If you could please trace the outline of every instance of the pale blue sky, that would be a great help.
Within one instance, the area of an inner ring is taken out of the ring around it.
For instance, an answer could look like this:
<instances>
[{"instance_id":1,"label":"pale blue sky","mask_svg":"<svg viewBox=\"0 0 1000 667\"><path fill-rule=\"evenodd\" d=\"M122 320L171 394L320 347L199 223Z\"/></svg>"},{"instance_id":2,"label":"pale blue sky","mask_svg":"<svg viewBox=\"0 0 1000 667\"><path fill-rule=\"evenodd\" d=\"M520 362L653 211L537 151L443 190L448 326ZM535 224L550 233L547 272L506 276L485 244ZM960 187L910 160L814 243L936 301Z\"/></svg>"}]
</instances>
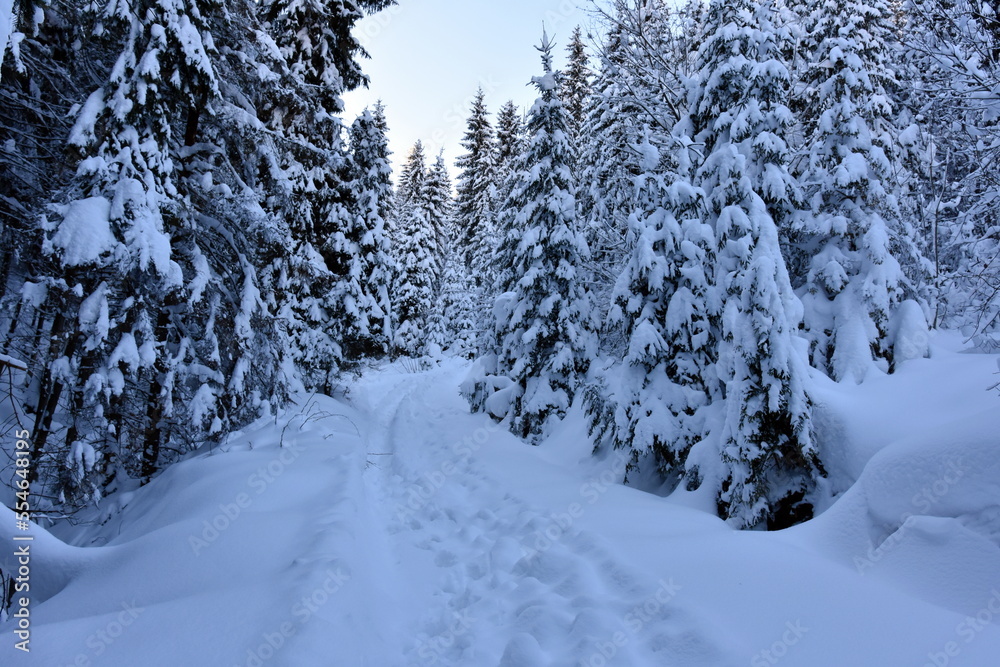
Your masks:
<instances>
[{"instance_id":1,"label":"pale blue sky","mask_svg":"<svg viewBox=\"0 0 1000 667\"><path fill-rule=\"evenodd\" d=\"M355 32L373 59L361 62L364 70L371 78L371 88L346 95L345 122L351 123L357 114L380 98L386 103L394 161L398 166L418 138L424 142L431 160L442 147L454 175L454 160L462 151L459 143L464 132L472 96L480 85L485 89L487 105L492 114L509 98L523 108L534 101L537 92L526 84L542 70L536 46L540 41L543 26L557 39L557 67L565 63L565 47L574 28L579 23L586 29L589 22L588 0L399 0L399 5L365 20Z\"/></svg>"}]
</instances>

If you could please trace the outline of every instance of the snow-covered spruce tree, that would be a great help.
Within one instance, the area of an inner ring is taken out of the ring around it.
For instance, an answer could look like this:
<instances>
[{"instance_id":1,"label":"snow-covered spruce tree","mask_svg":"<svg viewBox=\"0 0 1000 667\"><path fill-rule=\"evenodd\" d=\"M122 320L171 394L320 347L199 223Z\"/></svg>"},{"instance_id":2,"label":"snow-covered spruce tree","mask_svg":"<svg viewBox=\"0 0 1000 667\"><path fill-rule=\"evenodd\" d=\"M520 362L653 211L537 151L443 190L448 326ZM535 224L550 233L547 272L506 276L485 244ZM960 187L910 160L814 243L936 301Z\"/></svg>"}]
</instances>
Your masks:
<instances>
[{"instance_id":1,"label":"snow-covered spruce tree","mask_svg":"<svg viewBox=\"0 0 1000 667\"><path fill-rule=\"evenodd\" d=\"M277 156L280 163L271 167L283 169L296 191L296 200L302 203L299 211L288 211L296 236L319 248L326 236L317 227L324 226L338 182L328 180L327 175L343 168L342 123L336 115L344 109L341 94L367 84L367 78L361 71L356 58L368 57L351 32L363 15L362 10L374 11L393 4L392 0L266 0L260 5L269 33L289 68L281 87L273 89L275 99L268 102L269 119L275 130L288 135L284 155Z\"/></svg>"},{"instance_id":2,"label":"snow-covered spruce tree","mask_svg":"<svg viewBox=\"0 0 1000 667\"><path fill-rule=\"evenodd\" d=\"M644 158L636 151L644 136L668 158L671 153L669 133L677 119L683 92L680 75L685 71L684 57L676 52L670 25L671 14L659 0L620 0L603 16L609 27L600 55L600 66L584 121L578 170L581 186L579 209L585 221L592 257L589 267L598 285L607 285L607 289L598 289L597 297L600 311L608 311L611 299L610 288L622 270L632 243L628 221L635 208L635 180L643 171L640 165Z\"/></svg>"},{"instance_id":3,"label":"snow-covered spruce tree","mask_svg":"<svg viewBox=\"0 0 1000 667\"><path fill-rule=\"evenodd\" d=\"M172 253L172 233L184 224L173 159L173 121L176 107L193 108L216 91L216 78L205 41L207 3L182 2L164 6L150 1L137 8L112 2L99 15L111 35L123 37L123 46L107 83L90 95L69 139L85 156L78 169L78 181L53 223L47 247L57 256L79 298L79 329L66 331L81 343L67 347L61 370L55 374L66 385L73 422L65 436L72 466L68 488L82 487L85 475L103 454L116 454L113 443L130 449L132 472L147 480L160 466L163 420L173 412L173 362L177 359L167 347L174 325L172 310L181 302L184 276ZM40 461L48 428L38 423L35 461ZM100 495L100 488L92 482L83 492Z\"/></svg>"},{"instance_id":4,"label":"snow-covered spruce tree","mask_svg":"<svg viewBox=\"0 0 1000 667\"><path fill-rule=\"evenodd\" d=\"M349 274L334 275L330 264L337 265L336 247L327 243L339 231L347 230L361 207L354 195L352 164L346 151L344 126L333 114L343 106L335 97L367 80L359 73L357 59L365 55L339 36L348 34L359 17L358 9L374 10L384 2L326 3L319 9L286 6L291 11L302 10L292 32L283 9L246 0L225 0L225 11L218 13L216 37L220 45L220 79L227 81L217 114L205 114L198 154L219 182L203 206L208 220L197 236L212 241L203 250L212 268L204 298L222 307L206 314L214 326L226 379L222 403L237 425L271 404L282 404L284 386L329 390L343 351L333 323L338 322L338 296L349 292L338 287L350 282ZM303 31L334 39L341 48L310 51L308 71L295 67L296 39ZM320 86L315 81L339 81L342 87ZM211 185L208 175L195 172L192 177Z\"/></svg>"},{"instance_id":5,"label":"snow-covered spruce tree","mask_svg":"<svg viewBox=\"0 0 1000 667\"><path fill-rule=\"evenodd\" d=\"M16 12L10 25L17 48L2 48L0 79L0 205L0 319L0 351L28 362L29 376L26 391L14 398L34 412L38 426L33 432L36 453L46 451L47 465L59 472L44 477L58 479L65 468L65 438L57 431L56 407L65 402L65 379L54 372L53 361L72 357L78 338L72 335L80 301L64 278L59 259L42 250L47 232L39 222L52 200L53 192L62 193L75 179L75 161L67 159L66 140L73 123L71 105L84 101L93 90L105 84L117 52L116 44L90 39L84 8L71 3ZM99 43L103 56L100 68L82 58L74 46ZM40 491L43 496L56 497L61 489L49 487ZM42 503L31 503L38 510Z\"/></svg>"},{"instance_id":6,"label":"snow-covered spruce tree","mask_svg":"<svg viewBox=\"0 0 1000 667\"><path fill-rule=\"evenodd\" d=\"M593 74L590 68L587 50L583 40L582 29L578 24L573 31L567 50L568 59L566 68L563 72L561 83L560 97L563 101L570 131L572 138L576 142L583 127L586 117L589 99L592 93L592 82Z\"/></svg>"},{"instance_id":7,"label":"snow-covered spruce tree","mask_svg":"<svg viewBox=\"0 0 1000 667\"><path fill-rule=\"evenodd\" d=\"M629 472L646 467L647 462L674 485L685 478L688 489L700 485L700 470L685 466L691 447L706 435L705 419L700 409L719 397L715 366L717 342L709 311L713 278L711 272L715 250L713 229L703 221L703 192L691 186L684 174L664 175L660 169L660 154L647 138L637 147L644 156L644 172L636 181L636 209L628 220L636 242L613 292L612 321L620 324L627 343L621 376L611 400L614 407L608 424L601 424L603 401L587 401L592 425L604 430L600 439L608 438L615 448L632 450Z\"/></svg>"},{"instance_id":8,"label":"snow-covered spruce tree","mask_svg":"<svg viewBox=\"0 0 1000 667\"><path fill-rule=\"evenodd\" d=\"M379 149L379 159L383 160L388 164L393 153L388 147L387 140L389 129L385 107L380 99L371 110L371 115L378 132L386 141L386 145ZM379 198L379 215L388 222L392 216L393 206L395 202L395 190L392 184L391 173L382 184L383 191Z\"/></svg>"},{"instance_id":9,"label":"snow-covered spruce tree","mask_svg":"<svg viewBox=\"0 0 1000 667\"><path fill-rule=\"evenodd\" d=\"M215 3L146 3L136 7L113 3L99 9L88 20L101 23L100 38L76 45L96 59L110 54L108 78L81 103L69 139L73 156L79 158L76 178L60 191L46 246L56 263L58 282L35 276L36 284L64 285L69 291L47 290L58 312L51 333L72 341L57 352L59 371L45 375L39 393L38 461L68 461L70 466L60 485L47 485L48 497L61 494L69 506L131 476L144 481L186 449L258 414L260 402L281 393L282 382L271 375L276 367L266 359L267 333L250 325L258 310L255 255L229 256L229 251L262 246L250 218L234 212L232 165L220 146L218 127L231 100L216 87L218 66L230 74L226 56L212 48L215 39L229 40L224 32L232 23L254 20L237 1L224 22ZM62 411L66 452L62 454L50 428L54 411ZM248 379L245 354L260 360ZM99 242L85 247L74 241L81 234ZM224 389L236 404L219 401ZM229 314L221 313L220 302L233 307ZM263 387L256 402L247 395ZM228 77L232 89L239 76ZM212 245L221 234L226 243Z\"/></svg>"},{"instance_id":10,"label":"snow-covered spruce tree","mask_svg":"<svg viewBox=\"0 0 1000 667\"><path fill-rule=\"evenodd\" d=\"M428 314L427 329L428 340L440 349L447 349L452 346L451 324L446 320L444 294L446 288L453 293L459 287L453 283L460 278L455 273L455 268L451 266L455 259L454 247L451 240L454 228L453 204L451 190L451 181L442 149L427 175L427 180L424 186L424 202L427 212L427 219L434 237L434 257L436 261L437 271L434 277L434 287L433 291L434 305ZM445 285L448 280L452 281L453 285ZM448 276L449 271L453 274Z\"/></svg>"},{"instance_id":11,"label":"snow-covered spruce tree","mask_svg":"<svg viewBox=\"0 0 1000 667\"><path fill-rule=\"evenodd\" d=\"M433 311L428 335L432 343L443 350L461 356L468 356L475 353L479 323L483 318L477 308L479 301L477 296L481 291L477 290L465 264L457 250L459 233L452 215L447 226L448 240L443 261L441 284Z\"/></svg>"},{"instance_id":12,"label":"snow-covered spruce tree","mask_svg":"<svg viewBox=\"0 0 1000 667\"><path fill-rule=\"evenodd\" d=\"M432 208L432 189L436 200L442 196L442 189L448 185L446 180L442 182L439 174L433 181L427 169L422 143L418 141L413 148L403 168L396 194L395 224L399 235L394 241L395 259L398 270L397 280L392 293L394 314L396 318L394 346L400 353L415 356L425 352L427 319L432 312L442 269L439 243L440 239L436 225L445 223L434 219L446 220L445 202L438 201Z\"/></svg>"},{"instance_id":13,"label":"snow-covered spruce tree","mask_svg":"<svg viewBox=\"0 0 1000 667\"><path fill-rule=\"evenodd\" d=\"M524 125L521 113L513 101L508 101L501 106L497 114L496 143L496 165L498 172L497 180L502 183L505 179L505 174L509 172L516 157L521 153L524 139Z\"/></svg>"},{"instance_id":14,"label":"snow-covered spruce tree","mask_svg":"<svg viewBox=\"0 0 1000 667\"><path fill-rule=\"evenodd\" d=\"M399 275L393 294L396 323L394 345L399 353L410 356L420 356L425 350L428 319L435 302L435 285L440 269L436 255L436 238L424 202L411 200L400 207L397 220L400 236L397 244Z\"/></svg>"},{"instance_id":15,"label":"snow-covered spruce tree","mask_svg":"<svg viewBox=\"0 0 1000 667\"><path fill-rule=\"evenodd\" d=\"M336 114L343 110L342 93L368 83L356 60L367 55L350 32L366 11L374 11L393 3L380 0L349 2L342 0L269 0L261 7L270 33L287 66L267 103L267 121L283 140L266 169L276 176L284 191L265 200L270 213L290 224L292 236L287 253L277 257L272 271L278 294L276 308L289 331L290 343L287 350L307 389L328 391L345 354L352 355L343 344L356 347L369 330L364 320L365 300L357 278L354 254L360 237L357 215L360 208L351 185L352 165L344 143L345 128Z\"/></svg>"},{"instance_id":16,"label":"snow-covered spruce tree","mask_svg":"<svg viewBox=\"0 0 1000 667\"><path fill-rule=\"evenodd\" d=\"M445 286L445 275L453 258L453 247L450 239L453 225L453 206L450 176L441 150L434 164L428 172L423 199L427 214L427 219L433 233L433 248L437 269L434 279L433 288L434 305L428 315L428 335L430 342L444 349L450 346L449 326L444 319L442 296Z\"/></svg>"},{"instance_id":17,"label":"snow-covered spruce tree","mask_svg":"<svg viewBox=\"0 0 1000 667\"><path fill-rule=\"evenodd\" d=\"M499 253L500 247L495 243L512 233L514 210L506 206L514 181L518 158L525 149L524 120L513 102L509 101L501 107L497 117L496 154L495 158L496 208L494 219L494 246L490 251L490 262L492 266L490 277L491 282L480 293L484 304L490 304L497 293L504 291L499 285L509 283L504 260ZM480 313L488 311L490 306L484 305ZM480 318L480 324L486 326L485 318Z\"/></svg>"},{"instance_id":18,"label":"snow-covered spruce tree","mask_svg":"<svg viewBox=\"0 0 1000 667\"><path fill-rule=\"evenodd\" d=\"M34 10L14 12L10 26L17 49L1 48L0 93L4 102L0 107L0 289L7 298L3 308L17 310L20 304L16 296L20 287L17 283L47 260L40 251L42 231L37 224L38 216L49 202L51 193L72 180L75 165L65 159L65 141L74 120L68 112L71 105L85 99L90 92L106 82L111 61L99 68L85 65L75 54L74 45L98 42L89 38L83 7L76 4L63 4L58 7L40 7L38 13L46 18L36 25ZM28 349L10 351L25 360L31 356ZM9 333L0 345L17 344L18 338L11 339ZM113 61L116 55L109 50L105 58ZM111 46L101 43L102 50Z\"/></svg>"},{"instance_id":19,"label":"snow-covered spruce tree","mask_svg":"<svg viewBox=\"0 0 1000 667\"><path fill-rule=\"evenodd\" d=\"M368 316L372 306L371 295L364 292L361 280L364 265L361 258L363 241L369 230L361 215L361 208L355 197L357 191L351 186L355 171L352 156L348 151L343 130L338 120L338 132L330 143L328 163L319 181L321 188L315 193L314 206L318 216L315 228L317 236L315 247L322 257L325 270L319 281L325 288L313 291L310 313L322 313L313 335L328 336L333 343L334 357L315 357L312 361L314 383L309 388L329 393L333 388L337 372L346 363L355 361L364 352L364 340L372 333ZM352 354L345 349L345 344L357 346Z\"/></svg>"},{"instance_id":20,"label":"snow-covered spruce tree","mask_svg":"<svg viewBox=\"0 0 1000 667\"><path fill-rule=\"evenodd\" d=\"M527 125L528 142L518 161L507 205L514 213L512 230L502 242L501 256L509 258L512 269L508 291L498 297L493 311L495 344L484 364L495 364L495 371L465 387L475 410L485 410L497 417L508 417L511 432L536 441L545 431L548 424L566 414L596 351L591 302L582 268L588 250L576 217L575 185L571 167L574 150L570 140L565 112L558 95L558 74L552 70L552 44L546 34L540 45L544 74L532 80L541 93L529 114Z\"/></svg>"},{"instance_id":21,"label":"snow-covered spruce tree","mask_svg":"<svg viewBox=\"0 0 1000 667\"><path fill-rule=\"evenodd\" d=\"M260 204L273 189L273 180L260 178L259 156L275 147L275 137L246 111L263 109L262 100L273 97L274 82L262 72L279 70L282 64L271 46L259 40L244 42L243 35L260 33L259 6L250 0L227 0L225 4L209 3L205 19L213 43L231 46L208 50L219 84L218 93L178 106L174 119L176 185L187 223L174 230L172 237L174 255L185 271L184 302L171 308L168 334L171 365L164 391L172 396L177 408L164 416L164 445L161 449L161 464L167 464L178 454L207 440L215 440L285 403L292 373L282 365L281 351L289 347L270 305L274 286L269 283L268 268L274 258L288 249L289 225L268 215Z\"/></svg>"},{"instance_id":22,"label":"snow-covered spruce tree","mask_svg":"<svg viewBox=\"0 0 1000 667\"><path fill-rule=\"evenodd\" d=\"M680 221L687 212L670 209L666 183L690 181L690 174L679 173L676 155L691 138L671 135L683 109L691 55L685 47L698 26L683 24L661 0L617 0L601 13L608 29L600 53L600 68L589 105L586 128L581 140L579 208L586 223L592 258L588 266L593 276L598 312L609 314L602 330L602 347L630 360L621 371L624 378L597 376L584 395L592 436L599 447L609 443L629 450L635 444L630 473L639 468L657 468L666 475L684 471L675 454L667 455L667 449L686 452L688 444L678 444L662 430L669 427L661 419L658 431L651 411L639 407L667 382L655 371L647 382L639 368L657 368L656 356L667 348L657 345L640 354L629 341L639 333L639 319L665 313L672 287L645 284L671 280L656 271L676 260L666 243L679 241L669 231L645 231L645 225L662 226L662 216L677 216ZM653 241L662 258L634 253L648 252ZM686 195L685 209L695 201ZM628 301L627 289L637 290ZM674 204L682 206L674 191Z\"/></svg>"},{"instance_id":23,"label":"snow-covered spruce tree","mask_svg":"<svg viewBox=\"0 0 1000 667\"><path fill-rule=\"evenodd\" d=\"M414 247L414 240L407 237L409 227L414 222L406 219L415 213L415 209L420 208L427 174L426 158L422 141L418 140L411 149L402 167L393 198L390 228L390 246L395 272L391 290L393 323L393 351L405 349L399 342L400 326L403 322L405 313L413 311L413 307L409 305L402 307L401 299L409 287L403 288L407 279L404 266L410 260L410 271L414 271L413 257L406 257ZM427 279L429 285L433 285L433 277ZM414 297L407 297L407 301L412 302ZM412 315L407 315L407 319L412 319Z\"/></svg>"},{"instance_id":24,"label":"snow-covered spruce tree","mask_svg":"<svg viewBox=\"0 0 1000 667\"><path fill-rule=\"evenodd\" d=\"M355 363L364 357L380 357L388 352L391 333L391 305L389 297L393 268L382 212L386 207L382 200L391 194L390 170L386 139L374 117L366 110L351 127L351 156L344 174L338 176L348 187L349 193L337 209L339 216L338 224L332 228L322 248L326 264L334 278L331 287L331 327L345 363Z\"/></svg>"},{"instance_id":25,"label":"snow-covered spruce tree","mask_svg":"<svg viewBox=\"0 0 1000 667\"><path fill-rule=\"evenodd\" d=\"M285 351L303 390L329 392L344 361L345 353L338 334L357 331L359 310L352 309L348 314L346 301L358 295L349 270L353 258L347 255L351 250L343 235L353 215L350 208L339 203L331 192L336 180L346 177L346 165L338 158L339 163L321 189L309 194L307 207L310 212L320 216L307 237L300 236L293 221L289 231L287 252L276 254L274 266L274 308L288 335L288 345ZM341 315L348 318L343 329L339 328ZM335 184L338 190L346 186L343 182ZM292 208L298 208L295 204L297 197L292 197Z\"/></svg>"},{"instance_id":26,"label":"snow-covered spruce tree","mask_svg":"<svg viewBox=\"0 0 1000 667\"><path fill-rule=\"evenodd\" d=\"M484 100L485 92L480 88L476 93L465 133L461 145L467 152L457 158L456 165L461 171L457 178L455 212L457 225L461 235L459 250L468 268L480 286L489 286L492 274L492 252L495 247L495 212L496 206L495 137Z\"/></svg>"},{"instance_id":27,"label":"snow-covered spruce tree","mask_svg":"<svg viewBox=\"0 0 1000 667\"><path fill-rule=\"evenodd\" d=\"M277 216L292 223L293 240L288 257L280 257L275 268L282 297L278 307L291 332L290 351L308 389L327 390L340 363L371 351L377 355L383 344L375 339L385 335L385 311L377 302L385 299L367 292L361 270L367 262L354 254L368 248L378 255L379 238L365 239L373 219L359 220L363 206L356 198L360 194L352 184L355 169L344 145L345 129L336 115L343 110L341 94L367 84L367 78L361 71L357 59L368 56L351 31L366 12L374 12L395 3L389 0L269 0L262 6L271 34L288 66L289 91L275 102L271 120L288 139L271 170L281 170L291 190Z\"/></svg>"},{"instance_id":28,"label":"snow-covered spruce tree","mask_svg":"<svg viewBox=\"0 0 1000 667\"><path fill-rule=\"evenodd\" d=\"M703 42L697 56L699 77L690 97L691 128L695 142L704 146L705 158L694 174L694 184L706 192L706 222L716 229L714 294L709 299L719 343L717 371L726 399L726 412L721 441L724 470L718 497L720 514L737 527L751 527L765 520L775 527L806 518L812 513L808 498L823 472L813 440L807 370L795 347L794 337L802 306L793 293L781 253L772 210L782 210L790 186L784 133L790 118L783 98L788 86L788 72L778 57L781 51L773 33L765 32L774 14L769 6L755 6L747 0L732 3L714 0L708 11Z\"/></svg>"},{"instance_id":29,"label":"snow-covered spruce tree","mask_svg":"<svg viewBox=\"0 0 1000 667\"><path fill-rule=\"evenodd\" d=\"M407 204L419 200L424 191L424 186L428 172L423 144L419 139L413 146L401 171L396 191L396 195L393 206L400 210Z\"/></svg>"},{"instance_id":30,"label":"snow-covered spruce tree","mask_svg":"<svg viewBox=\"0 0 1000 667\"><path fill-rule=\"evenodd\" d=\"M395 270L386 225L394 194L391 181L391 169L384 114L380 104L373 113L367 110L351 126L351 144L353 173L352 186L365 232L360 241L361 279L363 290L370 300L370 311L368 315L368 332L362 342L361 356L378 357L387 353L392 336L392 323L390 291Z\"/></svg>"},{"instance_id":31,"label":"snow-covered spruce tree","mask_svg":"<svg viewBox=\"0 0 1000 667\"><path fill-rule=\"evenodd\" d=\"M435 244L435 252L439 266L443 266L444 260L449 244L450 227L453 215L453 202L451 181L443 155L443 149L429 170L424 185L424 204L427 210L428 221L433 231ZM441 279L439 274L435 279Z\"/></svg>"},{"instance_id":32,"label":"snow-covered spruce tree","mask_svg":"<svg viewBox=\"0 0 1000 667\"><path fill-rule=\"evenodd\" d=\"M37 83L0 78L5 94L16 88L23 104L3 105L35 114L30 126L48 128L31 143L18 131L18 156L32 167L22 172L47 185L18 215L36 231L18 229L33 257L5 280L5 296L18 298L7 335L30 341L26 356L39 371L24 396L37 416L35 490L43 499L65 498L60 513L97 494L144 480L196 444L220 436L285 400L285 386L294 373L280 353L293 348L277 316L294 236L279 211L289 211L304 161L289 146L308 151L331 144L304 116L319 108L314 90L289 73L280 53L259 23L260 5L250 0L150 2L92 6L87 17L65 2L45 6L45 22L19 45L25 63L60 62L66 71L40 69ZM41 123L43 109L58 122ZM94 34L85 34L83 26L98 26ZM44 228L34 223L45 210ZM80 235L96 243L73 243ZM320 154L311 167L328 160Z\"/></svg>"},{"instance_id":33,"label":"snow-covered spruce tree","mask_svg":"<svg viewBox=\"0 0 1000 667\"><path fill-rule=\"evenodd\" d=\"M363 17L365 12L372 13L395 4L395 0L265 0L262 4L266 18L293 76L304 82L318 97L321 107L331 115L343 111L342 93L367 85L368 79L361 69L358 60L369 56L351 31Z\"/></svg>"},{"instance_id":34,"label":"snow-covered spruce tree","mask_svg":"<svg viewBox=\"0 0 1000 667\"><path fill-rule=\"evenodd\" d=\"M801 177L809 208L798 222L797 236L811 258L803 286L805 293L805 328L812 347L812 364L837 380L861 381L878 362L885 371L894 363L890 333L892 316L904 293L905 277L892 251L892 236L903 234L894 187L899 170L895 157L896 132L890 121L892 109L886 89L893 83L886 48L889 17L888 6L880 0L848 3L846 13L841 5L825 2L816 11L808 40L816 44L812 66L805 75L809 106L816 119L806 125L813 130L806 140Z\"/></svg>"},{"instance_id":35,"label":"snow-covered spruce tree","mask_svg":"<svg viewBox=\"0 0 1000 667\"><path fill-rule=\"evenodd\" d=\"M589 101L580 142L581 149L578 170L580 177L579 209L587 230L588 242L592 250L591 272L604 284L613 285L627 251L628 221L634 199L634 180L639 173L639 157L631 147L639 144L639 129L635 126L641 122L641 110L634 105L629 93L628 73L625 67L628 37L620 24L614 23L601 52L600 65L594 84L594 92Z\"/></svg>"}]
</instances>

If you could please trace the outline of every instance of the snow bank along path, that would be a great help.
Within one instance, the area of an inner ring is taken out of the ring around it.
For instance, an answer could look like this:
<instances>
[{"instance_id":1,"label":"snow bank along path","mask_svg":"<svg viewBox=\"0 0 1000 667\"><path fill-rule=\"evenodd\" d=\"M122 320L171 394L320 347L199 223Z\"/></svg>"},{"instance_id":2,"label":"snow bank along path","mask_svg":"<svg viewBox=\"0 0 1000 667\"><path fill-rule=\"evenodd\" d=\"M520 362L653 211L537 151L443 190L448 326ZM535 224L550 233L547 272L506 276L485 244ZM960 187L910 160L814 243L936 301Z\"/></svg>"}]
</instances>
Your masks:
<instances>
[{"instance_id":1,"label":"snow bank along path","mask_svg":"<svg viewBox=\"0 0 1000 667\"><path fill-rule=\"evenodd\" d=\"M32 654L16 652L9 629L0 634L0 665L356 666L437 665L571 666L756 665L993 665L1000 654L1000 631L992 619L968 626L979 591L982 611L994 604L987 589L963 590L962 605L940 604L939 595L852 564L850 547L857 543L856 515L832 510L826 523L778 534L736 533L713 517L616 484L623 461L591 458L580 420L573 417L544 447L528 447L479 415L470 415L456 388L466 369L451 360L427 372L409 373L395 367L365 375L345 401L312 398L291 418L259 425L233 437L223 450L176 465L134 496L118 499L129 506L102 526L91 545L39 544L41 561L64 573L49 582L37 567L46 600L33 608ZM977 586L993 575L978 557ZM909 559L920 555L918 543L898 552ZM924 524L919 539L932 542L936 533Z\"/></svg>"}]
</instances>

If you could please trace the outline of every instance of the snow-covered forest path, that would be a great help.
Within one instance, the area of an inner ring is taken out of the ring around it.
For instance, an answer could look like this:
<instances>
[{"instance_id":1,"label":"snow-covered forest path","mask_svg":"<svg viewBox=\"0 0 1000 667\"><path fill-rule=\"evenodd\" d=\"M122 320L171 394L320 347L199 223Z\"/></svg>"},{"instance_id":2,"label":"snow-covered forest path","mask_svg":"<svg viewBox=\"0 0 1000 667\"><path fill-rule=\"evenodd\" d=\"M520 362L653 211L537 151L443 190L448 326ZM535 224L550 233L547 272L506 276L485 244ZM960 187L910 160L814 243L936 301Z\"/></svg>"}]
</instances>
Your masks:
<instances>
[{"instance_id":1,"label":"snow-covered forest path","mask_svg":"<svg viewBox=\"0 0 1000 667\"><path fill-rule=\"evenodd\" d=\"M704 626L672 603L679 590L676 582L645 576L611 556L597 538L576 527L587 500L582 496L559 513L531 505L491 474L476 454L502 440L516 441L497 426L470 414L456 391L455 369L445 369L398 379L377 377L359 386L357 405L372 417L366 439L368 458L365 474L366 496L374 501L384 533L371 544L389 556L393 598L382 610L396 610L399 616L386 618L408 664L528 665L571 664L598 664L614 656L621 664L719 665L727 663L714 644L699 628ZM619 472L609 469L605 485Z\"/></svg>"},{"instance_id":2,"label":"snow-covered forest path","mask_svg":"<svg viewBox=\"0 0 1000 667\"><path fill-rule=\"evenodd\" d=\"M881 567L924 543L922 531L909 533L858 571L847 538L855 515L835 511L802 529L769 534L735 532L712 515L620 485L624 461L612 454L594 458L577 413L540 447L529 447L481 415L471 415L457 389L468 367L458 360L417 371L400 364L369 371L351 384L345 399L304 398L298 411L235 434L217 450L177 464L138 492L106 499L103 525L58 533L75 547L40 541L32 563L38 589L58 590L32 606L32 654L16 652L9 626L0 635L0 665L284 666L379 667L438 665L533 667L805 665L923 665L957 641L948 665L986 666L1000 649L1000 629L987 622L967 637L962 619L991 604L987 582L997 579L990 549L964 550L965 594L929 601L926 571Z\"/></svg>"}]
</instances>

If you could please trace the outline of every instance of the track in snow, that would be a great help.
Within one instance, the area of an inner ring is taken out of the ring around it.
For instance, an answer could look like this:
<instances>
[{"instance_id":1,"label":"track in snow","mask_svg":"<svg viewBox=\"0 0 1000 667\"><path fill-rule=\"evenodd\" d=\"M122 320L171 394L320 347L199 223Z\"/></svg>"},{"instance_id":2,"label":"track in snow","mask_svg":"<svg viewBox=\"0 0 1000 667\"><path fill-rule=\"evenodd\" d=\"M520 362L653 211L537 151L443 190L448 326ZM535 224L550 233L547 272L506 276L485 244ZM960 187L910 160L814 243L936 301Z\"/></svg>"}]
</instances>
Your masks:
<instances>
[{"instance_id":1,"label":"track in snow","mask_svg":"<svg viewBox=\"0 0 1000 667\"><path fill-rule=\"evenodd\" d=\"M395 565L382 579L393 583L387 620L397 634L407 665L498 665L517 667L572 665L730 665L712 642L698 630L699 624L673 602L679 588L673 581L649 581L608 555L593 537L574 529L572 517L548 514L530 506L503 488L477 461L476 453L500 438L513 438L487 419L470 416L458 393L454 371L445 368L412 375L388 385L378 376L352 392L355 404L374 427L365 437L368 454L364 497L373 501Z\"/></svg>"}]
</instances>

